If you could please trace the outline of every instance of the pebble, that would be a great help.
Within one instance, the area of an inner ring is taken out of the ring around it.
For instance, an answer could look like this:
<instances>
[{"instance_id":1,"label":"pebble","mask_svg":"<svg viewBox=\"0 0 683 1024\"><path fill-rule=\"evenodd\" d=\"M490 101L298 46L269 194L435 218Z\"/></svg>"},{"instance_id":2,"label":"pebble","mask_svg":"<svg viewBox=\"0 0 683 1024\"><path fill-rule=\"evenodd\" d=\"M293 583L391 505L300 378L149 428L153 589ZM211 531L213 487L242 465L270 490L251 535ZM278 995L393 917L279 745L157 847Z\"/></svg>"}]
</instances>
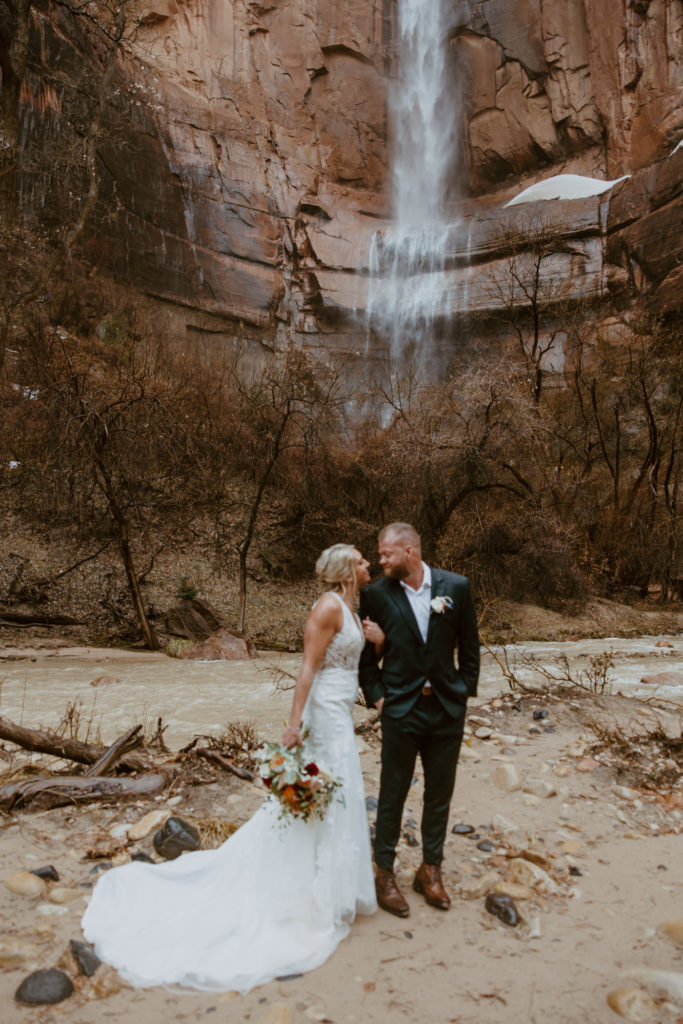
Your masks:
<instances>
[{"instance_id":1,"label":"pebble","mask_svg":"<svg viewBox=\"0 0 683 1024\"><path fill-rule=\"evenodd\" d=\"M505 924L514 927L519 924L520 918L513 899L507 895L495 893L489 893L486 898L485 905L486 911L495 916Z\"/></svg>"},{"instance_id":2,"label":"pebble","mask_svg":"<svg viewBox=\"0 0 683 1024\"><path fill-rule=\"evenodd\" d=\"M666 672L656 673L651 675L647 675L641 678L640 682L647 685L666 686L673 686L680 687L683 683L683 673L672 671L664 671Z\"/></svg>"},{"instance_id":3,"label":"pebble","mask_svg":"<svg viewBox=\"0 0 683 1024\"><path fill-rule=\"evenodd\" d=\"M477 843L477 849L483 852L493 852L495 849L495 845L492 841L484 839Z\"/></svg>"},{"instance_id":4,"label":"pebble","mask_svg":"<svg viewBox=\"0 0 683 1024\"><path fill-rule=\"evenodd\" d=\"M510 861L507 880L524 885L541 892L549 894L558 893L557 885L549 875L539 866L525 859L519 858Z\"/></svg>"},{"instance_id":5,"label":"pebble","mask_svg":"<svg viewBox=\"0 0 683 1024\"><path fill-rule=\"evenodd\" d=\"M561 778L567 777L570 773L570 769L568 765L559 765L553 769L554 775Z\"/></svg>"},{"instance_id":6,"label":"pebble","mask_svg":"<svg viewBox=\"0 0 683 1024\"><path fill-rule=\"evenodd\" d=\"M467 824L459 823L454 825L452 829L452 833L456 835L469 835L475 832L474 826Z\"/></svg>"},{"instance_id":7,"label":"pebble","mask_svg":"<svg viewBox=\"0 0 683 1024\"><path fill-rule=\"evenodd\" d=\"M118 677L109 676L105 674L98 677L90 682L90 685L94 687L109 685L122 682Z\"/></svg>"},{"instance_id":8,"label":"pebble","mask_svg":"<svg viewBox=\"0 0 683 1024\"><path fill-rule=\"evenodd\" d=\"M536 709L533 713L533 717L534 721L538 721L542 720L547 719L548 715L548 711L545 709Z\"/></svg>"},{"instance_id":9,"label":"pebble","mask_svg":"<svg viewBox=\"0 0 683 1024\"><path fill-rule=\"evenodd\" d=\"M367 812L372 813L376 812L378 807L378 802L377 798L371 795L366 797L365 803Z\"/></svg>"},{"instance_id":10,"label":"pebble","mask_svg":"<svg viewBox=\"0 0 683 1024\"><path fill-rule=\"evenodd\" d=\"M83 890L79 888L74 888L63 886L52 888L49 892L47 897L50 902L54 904L66 904L84 895Z\"/></svg>"},{"instance_id":11,"label":"pebble","mask_svg":"<svg viewBox=\"0 0 683 1024\"><path fill-rule=\"evenodd\" d=\"M129 833L130 825L125 823L116 823L108 829L110 835L116 840L127 839Z\"/></svg>"},{"instance_id":12,"label":"pebble","mask_svg":"<svg viewBox=\"0 0 683 1024\"><path fill-rule=\"evenodd\" d=\"M523 787L524 792L535 796L541 799L547 799L557 795L557 788L550 782L546 780L537 780L531 779Z\"/></svg>"},{"instance_id":13,"label":"pebble","mask_svg":"<svg viewBox=\"0 0 683 1024\"><path fill-rule=\"evenodd\" d=\"M683 920L674 920L676 921L666 922L659 925L659 931L668 937L678 946L683 946Z\"/></svg>"},{"instance_id":14,"label":"pebble","mask_svg":"<svg viewBox=\"0 0 683 1024\"><path fill-rule=\"evenodd\" d=\"M70 942L70 952L78 966L81 973L88 977L92 977L102 962L96 954L92 946L88 943L81 941L72 939Z\"/></svg>"},{"instance_id":15,"label":"pebble","mask_svg":"<svg viewBox=\"0 0 683 1024\"><path fill-rule=\"evenodd\" d=\"M201 849L199 833L196 828L179 817L170 817L154 836L153 844L158 854L168 860L176 859L183 851L195 851Z\"/></svg>"},{"instance_id":16,"label":"pebble","mask_svg":"<svg viewBox=\"0 0 683 1024\"><path fill-rule=\"evenodd\" d=\"M675 1002L683 1002L683 973L676 971L669 971L653 969L636 969L628 972L628 976L638 983L651 991L658 996L663 996Z\"/></svg>"},{"instance_id":17,"label":"pebble","mask_svg":"<svg viewBox=\"0 0 683 1024\"><path fill-rule=\"evenodd\" d=\"M161 826L168 816L166 809L159 809L150 812L133 825L127 826L127 834L130 841L137 841L144 838L160 826Z\"/></svg>"},{"instance_id":18,"label":"pebble","mask_svg":"<svg viewBox=\"0 0 683 1024\"><path fill-rule=\"evenodd\" d=\"M74 986L69 977L63 972L55 968L38 970L27 976L15 992L15 999L19 1002L31 1005L42 1005L59 1003L72 995L74 991Z\"/></svg>"},{"instance_id":19,"label":"pebble","mask_svg":"<svg viewBox=\"0 0 683 1024\"><path fill-rule=\"evenodd\" d=\"M39 952L38 946L23 939L11 937L0 938L0 968L13 967L24 963L36 957Z\"/></svg>"},{"instance_id":20,"label":"pebble","mask_svg":"<svg viewBox=\"0 0 683 1024\"><path fill-rule=\"evenodd\" d=\"M488 727L481 727L476 730L474 734L477 739L483 740L487 740L491 738L493 734L493 730Z\"/></svg>"},{"instance_id":21,"label":"pebble","mask_svg":"<svg viewBox=\"0 0 683 1024\"><path fill-rule=\"evenodd\" d=\"M625 1019L634 1024L645 1024L653 1019L657 1008L651 997L640 989L632 988L622 988L610 992L607 996L607 1002L611 1009Z\"/></svg>"},{"instance_id":22,"label":"pebble","mask_svg":"<svg viewBox=\"0 0 683 1024\"><path fill-rule=\"evenodd\" d=\"M521 787L521 780L518 772L514 765L506 763L498 763L489 777L489 781L501 789L507 792L513 792L517 790Z\"/></svg>"},{"instance_id":23,"label":"pebble","mask_svg":"<svg viewBox=\"0 0 683 1024\"><path fill-rule=\"evenodd\" d=\"M495 871L489 871L469 885L460 887L460 895L466 899L477 899L490 893L501 880L500 875Z\"/></svg>"},{"instance_id":24,"label":"pebble","mask_svg":"<svg viewBox=\"0 0 683 1024\"><path fill-rule=\"evenodd\" d=\"M636 790L626 786L616 785L612 785L613 792L620 798L626 801L636 801L640 799L640 793Z\"/></svg>"},{"instance_id":25,"label":"pebble","mask_svg":"<svg viewBox=\"0 0 683 1024\"><path fill-rule=\"evenodd\" d=\"M517 831L517 825L500 814L496 814L492 820L491 826L493 831L504 834Z\"/></svg>"},{"instance_id":26,"label":"pebble","mask_svg":"<svg viewBox=\"0 0 683 1024\"><path fill-rule=\"evenodd\" d=\"M136 861L145 863L154 864L154 860L146 853L142 851L136 851L131 856L131 861Z\"/></svg>"},{"instance_id":27,"label":"pebble","mask_svg":"<svg viewBox=\"0 0 683 1024\"><path fill-rule=\"evenodd\" d=\"M37 877L47 881L52 881L56 882L60 880L60 877L55 867L51 865L46 865L40 868L34 869L29 873L36 875Z\"/></svg>"},{"instance_id":28,"label":"pebble","mask_svg":"<svg viewBox=\"0 0 683 1024\"><path fill-rule=\"evenodd\" d=\"M493 892L501 895L505 895L514 900L528 900L534 897L534 892L527 886L505 880L502 880L494 886Z\"/></svg>"},{"instance_id":29,"label":"pebble","mask_svg":"<svg viewBox=\"0 0 683 1024\"><path fill-rule=\"evenodd\" d=\"M258 1024L292 1024L293 1016L291 1008L282 1003L273 1003L268 1009L264 1015L258 1018Z\"/></svg>"},{"instance_id":30,"label":"pebble","mask_svg":"<svg viewBox=\"0 0 683 1024\"><path fill-rule=\"evenodd\" d=\"M63 905L58 905L50 903L39 903L36 908L36 913L42 916L48 917L61 916L68 913L68 908Z\"/></svg>"},{"instance_id":31,"label":"pebble","mask_svg":"<svg viewBox=\"0 0 683 1024\"><path fill-rule=\"evenodd\" d=\"M47 890L47 886L44 880L31 872L23 871L17 871L4 881L4 885L10 892L14 894L31 898L39 898L43 896Z\"/></svg>"},{"instance_id":32,"label":"pebble","mask_svg":"<svg viewBox=\"0 0 683 1024\"><path fill-rule=\"evenodd\" d=\"M118 993L123 988L124 984L122 980L116 971L108 965L102 965L93 978L90 985L90 994L94 997L100 999L107 998Z\"/></svg>"},{"instance_id":33,"label":"pebble","mask_svg":"<svg viewBox=\"0 0 683 1024\"><path fill-rule=\"evenodd\" d=\"M597 769L600 765L598 761L593 758L585 757L578 761L575 767L575 771L583 773L590 773Z\"/></svg>"}]
</instances>

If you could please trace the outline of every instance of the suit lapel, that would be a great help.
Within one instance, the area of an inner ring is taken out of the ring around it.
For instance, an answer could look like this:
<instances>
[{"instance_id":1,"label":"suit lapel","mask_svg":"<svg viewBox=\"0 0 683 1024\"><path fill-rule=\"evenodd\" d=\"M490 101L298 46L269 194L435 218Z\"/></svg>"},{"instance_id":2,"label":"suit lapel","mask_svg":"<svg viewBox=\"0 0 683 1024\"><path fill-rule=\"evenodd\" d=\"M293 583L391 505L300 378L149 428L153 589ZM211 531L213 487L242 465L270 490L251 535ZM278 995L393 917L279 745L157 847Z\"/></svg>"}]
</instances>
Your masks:
<instances>
[{"instance_id":1,"label":"suit lapel","mask_svg":"<svg viewBox=\"0 0 683 1024\"><path fill-rule=\"evenodd\" d=\"M402 587L398 581L392 581L392 585L389 588L389 596L395 608L413 632L419 643L423 646L423 642L417 622L407 597Z\"/></svg>"},{"instance_id":2,"label":"suit lapel","mask_svg":"<svg viewBox=\"0 0 683 1024\"><path fill-rule=\"evenodd\" d=\"M441 574L438 569L431 568L431 599L440 596L444 593L444 578ZM431 609L427 636L427 643L429 643L433 628L438 617L438 613Z\"/></svg>"}]
</instances>

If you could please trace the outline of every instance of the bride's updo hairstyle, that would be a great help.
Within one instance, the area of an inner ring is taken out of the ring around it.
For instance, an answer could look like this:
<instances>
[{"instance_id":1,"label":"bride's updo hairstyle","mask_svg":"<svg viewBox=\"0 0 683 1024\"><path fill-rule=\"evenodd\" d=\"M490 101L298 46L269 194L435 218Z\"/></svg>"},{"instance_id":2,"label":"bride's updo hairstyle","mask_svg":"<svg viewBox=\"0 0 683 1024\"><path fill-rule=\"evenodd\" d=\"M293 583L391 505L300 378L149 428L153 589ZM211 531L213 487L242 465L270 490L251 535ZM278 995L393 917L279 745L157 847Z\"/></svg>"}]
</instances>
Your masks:
<instances>
[{"instance_id":1,"label":"bride's updo hairstyle","mask_svg":"<svg viewBox=\"0 0 683 1024\"><path fill-rule=\"evenodd\" d=\"M353 579L355 588L357 582L355 558L356 550L351 544L336 544L324 550L317 560L315 570L319 581L323 589L331 589L337 591L343 591L343 579L351 575Z\"/></svg>"}]
</instances>

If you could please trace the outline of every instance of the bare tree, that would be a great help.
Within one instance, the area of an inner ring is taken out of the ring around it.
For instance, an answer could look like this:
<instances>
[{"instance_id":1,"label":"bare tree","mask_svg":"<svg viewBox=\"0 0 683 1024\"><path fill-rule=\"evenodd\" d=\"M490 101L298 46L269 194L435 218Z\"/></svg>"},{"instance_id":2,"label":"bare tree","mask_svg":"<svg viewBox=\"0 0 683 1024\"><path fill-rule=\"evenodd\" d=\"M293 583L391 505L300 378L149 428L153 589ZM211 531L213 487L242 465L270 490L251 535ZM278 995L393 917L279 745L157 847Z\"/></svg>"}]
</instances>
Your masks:
<instances>
[{"instance_id":1,"label":"bare tree","mask_svg":"<svg viewBox=\"0 0 683 1024\"><path fill-rule=\"evenodd\" d=\"M314 451L325 443L325 438L337 427L344 400L344 375L342 366L329 367L316 363L313 358L300 350L291 348L257 370L243 361L235 363L231 375L231 387L239 404L245 453L248 460L246 475L253 491L246 504L247 516L242 535L237 545L239 585L237 628L243 633L246 622L248 558L267 489L279 469L283 473L286 463L291 473L309 464Z\"/></svg>"}]
</instances>

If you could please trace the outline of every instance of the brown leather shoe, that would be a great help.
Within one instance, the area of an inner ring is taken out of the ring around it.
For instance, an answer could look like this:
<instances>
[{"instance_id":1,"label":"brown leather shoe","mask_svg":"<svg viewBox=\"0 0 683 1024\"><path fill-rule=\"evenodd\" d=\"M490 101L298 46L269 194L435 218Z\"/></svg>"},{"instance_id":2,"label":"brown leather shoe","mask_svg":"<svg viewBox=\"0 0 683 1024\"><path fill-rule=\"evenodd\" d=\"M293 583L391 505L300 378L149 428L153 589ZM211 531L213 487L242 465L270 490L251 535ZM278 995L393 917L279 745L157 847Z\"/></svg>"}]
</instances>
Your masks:
<instances>
[{"instance_id":1,"label":"brown leather shoe","mask_svg":"<svg viewBox=\"0 0 683 1024\"><path fill-rule=\"evenodd\" d=\"M423 862L416 873L413 883L413 890L424 895L427 903L442 910L449 910L451 901L443 885L440 866L430 865Z\"/></svg>"},{"instance_id":2,"label":"brown leather shoe","mask_svg":"<svg viewBox=\"0 0 683 1024\"><path fill-rule=\"evenodd\" d=\"M375 876L375 885L378 904L386 911L400 917L408 917L410 909L398 886L393 872L378 867Z\"/></svg>"}]
</instances>

